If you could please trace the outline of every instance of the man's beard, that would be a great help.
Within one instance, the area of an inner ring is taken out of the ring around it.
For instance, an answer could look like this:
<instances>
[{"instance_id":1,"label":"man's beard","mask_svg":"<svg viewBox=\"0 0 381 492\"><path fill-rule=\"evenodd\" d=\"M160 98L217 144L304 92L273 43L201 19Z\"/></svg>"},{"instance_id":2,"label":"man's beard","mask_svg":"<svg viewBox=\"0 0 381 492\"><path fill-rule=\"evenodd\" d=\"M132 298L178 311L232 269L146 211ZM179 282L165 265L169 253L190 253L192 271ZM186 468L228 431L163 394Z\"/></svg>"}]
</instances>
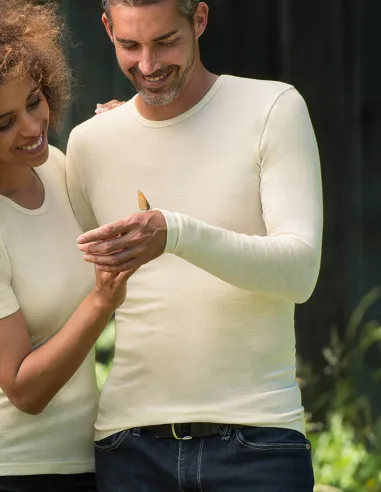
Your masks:
<instances>
[{"instance_id":1,"label":"man's beard","mask_svg":"<svg viewBox=\"0 0 381 492\"><path fill-rule=\"evenodd\" d=\"M190 60L188 65L182 74L180 74L180 67L175 65L167 67L150 75L150 77L162 77L165 73L167 74L171 71L175 71L175 76L169 83L158 89L147 89L137 81L135 74L138 73L142 75L136 67L130 70L130 73L134 76L130 79L144 101L148 104L154 106L165 106L173 102L183 91L186 85L190 71L191 71L195 63L196 55L196 44L194 43Z\"/></svg>"}]
</instances>

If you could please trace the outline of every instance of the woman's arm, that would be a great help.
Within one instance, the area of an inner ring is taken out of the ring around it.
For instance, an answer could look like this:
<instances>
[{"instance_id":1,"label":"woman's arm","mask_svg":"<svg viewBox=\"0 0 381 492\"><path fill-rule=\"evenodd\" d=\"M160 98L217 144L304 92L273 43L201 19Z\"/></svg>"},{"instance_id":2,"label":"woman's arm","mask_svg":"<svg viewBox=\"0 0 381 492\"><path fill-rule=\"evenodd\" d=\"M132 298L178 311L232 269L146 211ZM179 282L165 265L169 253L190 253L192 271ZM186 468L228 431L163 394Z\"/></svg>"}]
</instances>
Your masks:
<instances>
[{"instance_id":1,"label":"woman's arm","mask_svg":"<svg viewBox=\"0 0 381 492\"><path fill-rule=\"evenodd\" d=\"M23 412L34 415L42 412L52 399L77 371L89 353L117 307L124 302L126 294L126 281L135 271L127 272L123 274L111 274L97 271L97 282L95 287L79 306L63 328L43 346L33 351L26 324L21 312L19 311L12 315L0 320L0 386L13 405Z\"/></svg>"}]
</instances>

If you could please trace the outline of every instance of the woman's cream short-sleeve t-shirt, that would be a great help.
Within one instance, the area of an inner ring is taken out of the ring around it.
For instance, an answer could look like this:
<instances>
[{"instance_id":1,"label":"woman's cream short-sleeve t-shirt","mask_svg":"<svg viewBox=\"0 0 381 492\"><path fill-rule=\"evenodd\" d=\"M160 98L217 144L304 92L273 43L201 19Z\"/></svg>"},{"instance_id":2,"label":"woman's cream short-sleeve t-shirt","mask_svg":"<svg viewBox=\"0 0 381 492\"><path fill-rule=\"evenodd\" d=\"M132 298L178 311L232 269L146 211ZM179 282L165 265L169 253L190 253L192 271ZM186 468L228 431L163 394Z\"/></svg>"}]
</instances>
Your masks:
<instances>
[{"instance_id":1,"label":"woman's cream short-sleeve t-shirt","mask_svg":"<svg viewBox=\"0 0 381 492\"><path fill-rule=\"evenodd\" d=\"M42 206L35 210L27 210L5 197L0 197L0 319L10 316L20 309L26 321L33 347L37 348L60 330L90 290L94 282L94 271L92 266L84 262L77 248L76 239L82 231L73 214L66 190L64 154L51 146L49 161L36 170L45 188L45 198ZM94 366L94 353L91 353L77 372L39 416L26 415L14 407L0 389L0 476L48 474L66 474L90 472L94 470L93 445L94 422L96 417L98 397Z\"/></svg>"}]
</instances>

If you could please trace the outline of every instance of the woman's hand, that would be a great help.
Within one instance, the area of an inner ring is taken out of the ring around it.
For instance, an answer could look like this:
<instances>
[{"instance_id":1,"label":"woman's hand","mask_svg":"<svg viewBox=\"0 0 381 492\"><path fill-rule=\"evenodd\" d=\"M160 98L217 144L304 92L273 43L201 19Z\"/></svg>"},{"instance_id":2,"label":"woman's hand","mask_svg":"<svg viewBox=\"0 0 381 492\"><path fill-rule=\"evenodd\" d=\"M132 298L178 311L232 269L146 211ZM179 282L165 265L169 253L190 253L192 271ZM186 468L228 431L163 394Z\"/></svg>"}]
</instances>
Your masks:
<instances>
[{"instance_id":1,"label":"woman's hand","mask_svg":"<svg viewBox=\"0 0 381 492\"><path fill-rule=\"evenodd\" d=\"M125 101L113 100L103 104L97 104L97 109L96 107L95 113L98 114L109 111L116 108L121 105L125 104Z\"/></svg>"},{"instance_id":2,"label":"woman's hand","mask_svg":"<svg viewBox=\"0 0 381 492\"><path fill-rule=\"evenodd\" d=\"M119 273L111 273L102 271L96 267L96 284L94 288L94 294L103 306L112 308L115 310L125 301L127 289L127 280L139 269L137 268L131 269L127 271Z\"/></svg>"}]
</instances>

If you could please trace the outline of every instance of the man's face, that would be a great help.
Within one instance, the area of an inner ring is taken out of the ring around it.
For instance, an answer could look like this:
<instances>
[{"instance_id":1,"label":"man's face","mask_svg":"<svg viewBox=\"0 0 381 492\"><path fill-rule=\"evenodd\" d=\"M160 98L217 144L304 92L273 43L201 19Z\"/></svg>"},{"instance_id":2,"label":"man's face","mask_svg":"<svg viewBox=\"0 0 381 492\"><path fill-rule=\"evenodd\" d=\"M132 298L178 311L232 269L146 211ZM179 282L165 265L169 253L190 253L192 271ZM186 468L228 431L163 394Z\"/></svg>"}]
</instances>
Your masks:
<instances>
[{"instance_id":1,"label":"man's face","mask_svg":"<svg viewBox=\"0 0 381 492\"><path fill-rule=\"evenodd\" d=\"M115 45L118 62L123 72L133 84L145 102L151 105L162 106L169 104L180 95L186 86L195 63L197 50L196 32L188 20L178 13L174 0L164 0L154 5L131 7L119 4L111 9L112 27L110 27L106 16L102 17L109 34Z\"/></svg>"}]
</instances>

